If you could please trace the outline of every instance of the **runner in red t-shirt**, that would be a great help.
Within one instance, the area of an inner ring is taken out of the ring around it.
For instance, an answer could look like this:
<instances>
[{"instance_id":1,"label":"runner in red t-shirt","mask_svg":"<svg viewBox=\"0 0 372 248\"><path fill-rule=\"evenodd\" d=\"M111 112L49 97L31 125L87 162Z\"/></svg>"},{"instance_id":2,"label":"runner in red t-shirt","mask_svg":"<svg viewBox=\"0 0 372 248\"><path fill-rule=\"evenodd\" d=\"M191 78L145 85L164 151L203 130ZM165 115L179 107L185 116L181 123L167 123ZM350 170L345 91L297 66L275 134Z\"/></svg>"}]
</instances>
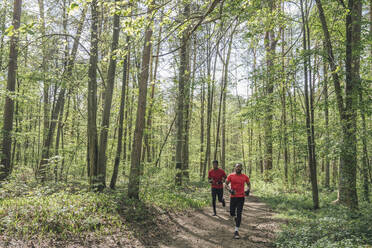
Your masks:
<instances>
[{"instance_id":1,"label":"runner in red t-shirt","mask_svg":"<svg viewBox=\"0 0 372 248\"><path fill-rule=\"evenodd\" d=\"M242 164L239 163L235 165L235 173L230 174L227 178L226 183L226 189L231 193L230 204L230 215L234 218L236 226L235 227L234 238L239 239L240 237L238 232L241 222L241 217L244 204L245 196L248 196L250 191L250 181L249 177L242 173ZM245 192L244 189L245 184L247 184L248 188ZM230 188L229 186L230 182L231 184Z\"/></svg>"},{"instance_id":2,"label":"runner in red t-shirt","mask_svg":"<svg viewBox=\"0 0 372 248\"><path fill-rule=\"evenodd\" d=\"M218 161L214 159L213 164L213 169L211 169L208 173L208 180L211 184L212 202L213 209L214 213L213 216L216 216L216 196L218 196L218 201L221 202L223 207L225 207L225 202L223 198L223 182L224 182L226 178L226 174L223 170L218 168Z\"/></svg>"}]
</instances>

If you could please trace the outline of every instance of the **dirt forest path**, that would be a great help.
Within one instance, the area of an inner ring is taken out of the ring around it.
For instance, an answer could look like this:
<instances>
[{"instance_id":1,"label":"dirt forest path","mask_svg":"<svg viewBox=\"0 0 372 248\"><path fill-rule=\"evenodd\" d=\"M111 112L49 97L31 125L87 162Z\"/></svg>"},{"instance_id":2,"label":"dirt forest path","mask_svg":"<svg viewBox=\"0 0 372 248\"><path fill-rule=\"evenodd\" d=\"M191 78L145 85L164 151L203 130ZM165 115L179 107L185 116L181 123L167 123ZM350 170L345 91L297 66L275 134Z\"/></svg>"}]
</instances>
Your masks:
<instances>
[{"instance_id":1,"label":"dirt forest path","mask_svg":"<svg viewBox=\"0 0 372 248\"><path fill-rule=\"evenodd\" d=\"M212 207L207 207L203 209L189 213L183 216L170 216L171 224L174 231L174 235L171 240L168 240L163 243L159 244L159 247L166 248L166 247L183 248L211 247L215 248L220 247L226 248L255 247L273 247L274 238L277 233L282 220L274 218L275 213L255 196L250 196L245 202L243 211L242 222L239 231L241 238L238 240L233 239L234 223L227 210L229 205L229 198L224 198L227 200L226 208L223 208L219 202L217 205L217 216L212 216Z\"/></svg>"}]
</instances>

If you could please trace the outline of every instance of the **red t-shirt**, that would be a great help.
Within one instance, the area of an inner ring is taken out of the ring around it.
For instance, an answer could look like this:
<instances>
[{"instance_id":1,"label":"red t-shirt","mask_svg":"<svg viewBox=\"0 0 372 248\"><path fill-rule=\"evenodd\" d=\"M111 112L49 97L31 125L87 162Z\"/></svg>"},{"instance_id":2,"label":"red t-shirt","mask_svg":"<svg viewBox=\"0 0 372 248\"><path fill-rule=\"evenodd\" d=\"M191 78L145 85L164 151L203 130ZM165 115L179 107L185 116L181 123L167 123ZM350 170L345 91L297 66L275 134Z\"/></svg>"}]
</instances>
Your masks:
<instances>
[{"instance_id":1,"label":"red t-shirt","mask_svg":"<svg viewBox=\"0 0 372 248\"><path fill-rule=\"evenodd\" d=\"M223 188L223 178L226 178L226 174L223 169L218 168L217 170L213 169L211 169L208 173L208 177L209 179L213 179L212 186L212 188L219 188L217 189ZM219 183L221 184L218 184Z\"/></svg>"},{"instance_id":2,"label":"red t-shirt","mask_svg":"<svg viewBox=\"0 0 372 248\"><path fill-rule=\"evenodd\" d=\"M249 183L250 181L249 177L244 174L240 174L232 173L227 178L227 182L230 182L231 184L231 189L236 191L234 195L231 194L231 197L243 197L245 196L244 191L244 185L245 183Z\"/></svg>"}]
</instances>

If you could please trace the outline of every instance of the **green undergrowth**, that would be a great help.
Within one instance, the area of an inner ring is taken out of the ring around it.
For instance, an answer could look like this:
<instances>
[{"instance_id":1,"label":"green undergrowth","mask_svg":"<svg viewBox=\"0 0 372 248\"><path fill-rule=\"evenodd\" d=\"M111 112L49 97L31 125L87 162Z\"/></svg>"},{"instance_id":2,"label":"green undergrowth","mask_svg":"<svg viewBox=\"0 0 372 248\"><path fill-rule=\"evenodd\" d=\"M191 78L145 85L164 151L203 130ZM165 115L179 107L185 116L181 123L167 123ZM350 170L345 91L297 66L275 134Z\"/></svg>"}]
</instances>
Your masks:
<instances>
[{"instance_id":1,"label":"green undergrowth","mask_svg":"<svg viewBox=\"0 0 372 248\"><path fill-rule=\"evenodd\" d=\"M278 183L273 183L255 182L255 192L260 198L271 206L278 213L277 217L288 220L288 225L284 225L281 232L278 236L276 242L276 247L287 248L299 248L312 247L317 248L330 247L343 247L347 248L360 247L372 247L372 204L360 200L358 211L353 212L342 206L333 203L337 198L337 192L328 190L321 188L319 193L320 203L320 209L313 210L311 190L305 187L288 188L284 188Z\"/></svg>"},{"instance_id":2,"label":"green undergrowth","mask_svg":"<svg viewBox=\"0 0 372 248\"><path fill-rule=\"evenodd\" d=\"M175 170L161 170L155 167L156 168L149 168L146 172L145 179L143 182L143 190L141 193L141 199L150 204L153 204L167 210L184 210L192 208L201 208L209 204L210 200L210 184L206 182L200 182L198 175L190 175L190 180L184 182L182 187L176 187L174 182L175 174Z\"/></svg>"},{"instance_id":3,"label":"green undergrowth","mask_svg":"<svg viewBox=\"0 0 372 248\"><path fill-rule=\"evenodd\" d=\"M116 190L105 189L103 193L96 193L90 192L85 182L78 182L66 184L60 183L49 183L41 186L34 182L21 183L13 181L0 185L0 236L26 240L46 237L61 240L65 240L85 237L93 234L97 236L108 235L119 230L131 230L144 225L154 226L157 215L166 213L170 211L177 211L202 207L208 204L209 196L205 183L190 182L188 187L178 188L171 184L171 179L157 182L143 181L141 187L140 200L131 200L126 196L127 188L127 183L119 184ZM152 179L156 180L157 176Z\"/></svg>"},{"instance_id":4,"label":"green undergrowth","mask_svg":"<svg viewBox=\"0 0 372 248\"><path fill-rule=\"evenodd\" d=\"M0 191L3 196L0 205L0 232L6 236L21 239L30 239L42 236L61 239L68 239L74 237L83 237L89 233L94 232L98 234L108 234L112 230L123 227L124 224L117 213L117 207L120 199L118 194L98 194L82 190L83 191L72 192L67 184L65 189L61 189L60 185L56 186L50 185L31 189L24 185L23 189L28 191L22 193L16 191L12 192L4 186ZM11 192L18 196L12 197Z\"/></svg>"}]
</instances>

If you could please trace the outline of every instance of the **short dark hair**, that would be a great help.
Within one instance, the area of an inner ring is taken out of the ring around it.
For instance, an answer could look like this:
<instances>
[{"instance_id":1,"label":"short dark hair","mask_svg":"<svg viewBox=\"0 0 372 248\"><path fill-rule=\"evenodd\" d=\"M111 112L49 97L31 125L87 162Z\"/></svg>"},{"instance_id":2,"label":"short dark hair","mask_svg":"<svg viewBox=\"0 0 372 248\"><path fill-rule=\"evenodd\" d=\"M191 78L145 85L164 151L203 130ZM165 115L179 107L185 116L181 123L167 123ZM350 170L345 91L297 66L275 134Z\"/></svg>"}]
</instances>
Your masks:
<instances>
[{"instance_id":1,"label":"short dark hair","mask_svg":"<svg viewBox=\"0 0 372 248\"><path fill-rule=\"evenodd\" d=\"M213 160L212 164L216 164L214 163L218 164L218 160Z\"/></svg>"}]
</instances>

